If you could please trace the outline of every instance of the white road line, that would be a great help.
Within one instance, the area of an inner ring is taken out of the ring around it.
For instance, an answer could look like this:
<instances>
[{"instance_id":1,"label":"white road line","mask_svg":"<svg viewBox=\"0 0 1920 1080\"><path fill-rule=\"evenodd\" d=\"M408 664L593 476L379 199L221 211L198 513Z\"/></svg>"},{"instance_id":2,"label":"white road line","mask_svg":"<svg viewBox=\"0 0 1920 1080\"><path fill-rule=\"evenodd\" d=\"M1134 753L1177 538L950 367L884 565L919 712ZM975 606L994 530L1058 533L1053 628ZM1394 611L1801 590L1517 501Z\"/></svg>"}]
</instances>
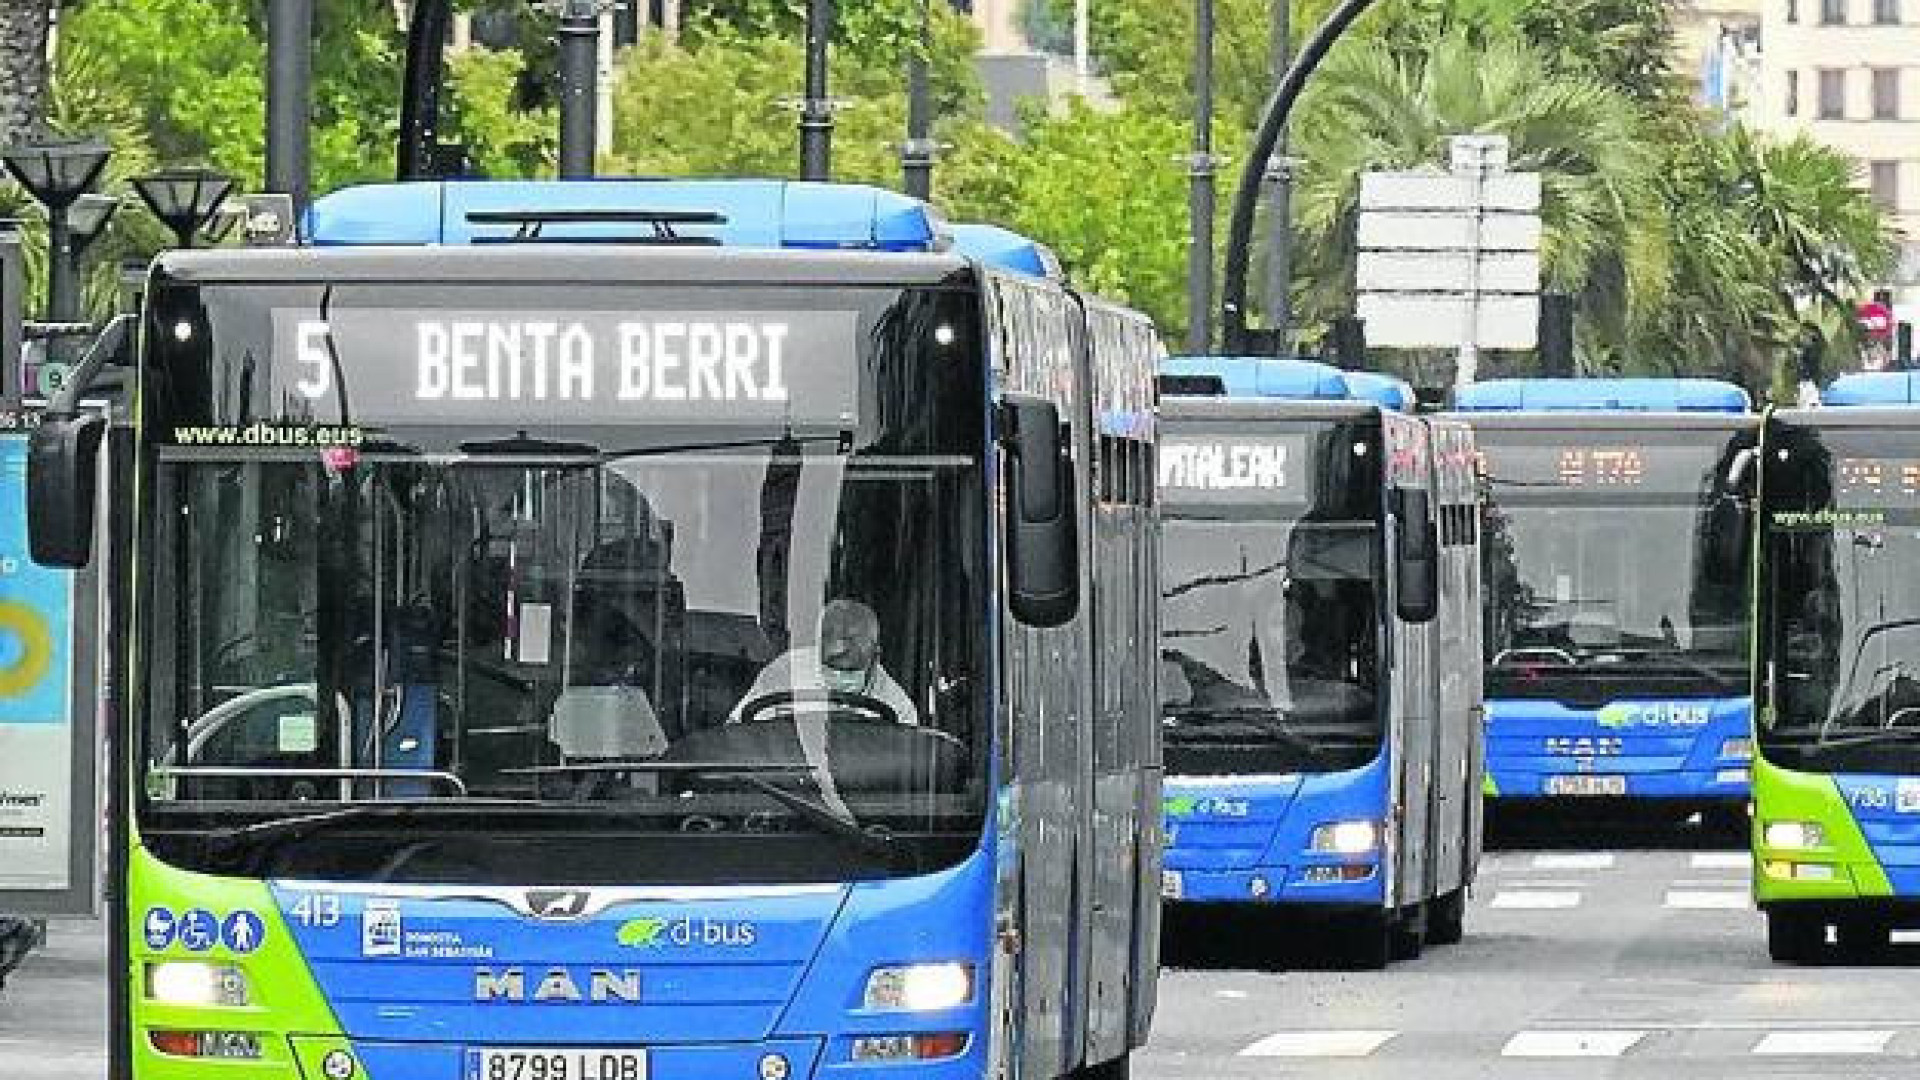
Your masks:
<instances>
[{"instance_id":1,"label":"white road line","mask_svg":"<svg viewBox=\"0 0 1920 1080\"><path fill-rule=\"evenodd\" d=\"M1515 889L1499 891L1493 898L1490 905L1493 909L1516 910L1561 910L1579 907L1583 893L1576 891L1560 891Z\"/></svg>"},{"instance_id":2,"label":"white road line","mask_svg":"<svg viewBox=\"0 0 1920 1080\"><path fill-rule=\"evenodd\" d=\"M1392 1031L1351 1030L1278 1033L1262 1039L1241 1050L1238 1056L1249 1057L1320 1058L1358 1058L1371 1056L1399 1033Z\"/></svg>"},{"instance_id":3,"label":"white road line","mask_svg":"<svg viewBox=\"0 0 1920 1080\"><path fill-rule=\"evenodd\" d=\"M1664 906L1669 909L1684 910L1744 910L1752 907L1749 893L1743 889L1738 891L1725 889L1706 890L1670 889L1665 896Z\"/></svg>"},{"instance_id":4,"label":"white road line","mask_svg":"<svg viewBox=\"0 0 1920 1080\"><path fill-rule=\"evenodd\" d=\"M1247 991L1226 989L1215 992L1215 996L1222 999L1231 1000L1247 1000L1250 996Z\"/></svg>"},{"instance_id":5,"label":"white road line","mask_svg":"<svg viewBox=\"0 0 1920 1080\"><path fill-rule=\"evenodd\" d=\"M1690 861L1691 868L1697 870L1751 870L1751 854L1746 852L1699 852L1692 855Z\"/></svg>"},{"instance_id":6,"label":"white road line","mask_svg":"<svg viewBox=\"0 0 1920 1080\"><path fill-rule=\"evenodd\" d=\"M1734 890L1748 889L1751 885L1747 878L1734 879L1726 878L1677 878L1670 883L1671 888L1692 888Z\"/></svg>"},{"instance_id":7,"label":"white road line","mask_svg":"<svg viewBox=\"0 0 1920 1080\"><path fill-rule=\"evenodd\" d=\"M1618 1057L1629 1051L1647 1035L1646 1031L1530 1031L1516 1034L1506 1043L1501 1052L1506 1057L1549 1058L1584 1057Z\"/></svg>"},{"instance_id":8,"label":"white road line","mask_svg":"<svg viewBox=\"0 0 1920 1080\"><path fill-rule=\"evenodd\" d=\"M1758 1055L1874 1055L1883 1053L1896 1033L1890 1030L1836 1030L1832 1031L1814 1031L1772 1032L1761 1039L1752 1052Z\"/></svg>"},{"instance_id":9,"label":"white road line","mask_svg":"<svg viewBox=\"0 0 1920 1080\"><path fill-rule=\"evenodd\" d=\"M1552 853L1535 855L1532 860L1532 868L1542 870L1602 870L1614 868L1617 858L1614 853L1597 852L1593 853Z\"/></svg>"}]
</instances>

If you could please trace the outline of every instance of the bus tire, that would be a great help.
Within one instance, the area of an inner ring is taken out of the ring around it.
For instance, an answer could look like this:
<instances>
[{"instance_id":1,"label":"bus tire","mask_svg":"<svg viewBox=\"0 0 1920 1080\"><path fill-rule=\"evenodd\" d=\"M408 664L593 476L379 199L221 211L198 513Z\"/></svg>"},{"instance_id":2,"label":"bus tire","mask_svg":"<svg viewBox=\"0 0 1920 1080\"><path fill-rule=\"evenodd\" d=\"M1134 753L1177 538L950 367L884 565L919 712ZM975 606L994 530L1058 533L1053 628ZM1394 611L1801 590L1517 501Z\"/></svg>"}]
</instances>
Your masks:
<instances>
[{"instance_id":1,"label":"bus tire","mask_svg":"<svg viewBox=\"0 0 1920 1080\"><path fill-rule=\"evenodd\" d=\"M1071 1074L1068 1080L1129 1080L1131 1060L1129 1053L1105 1062L1085 1066Z\"/></svg>"},{"instance_id":2,"label":"bus tire","mask_svg":"<svg viewBox=\"0 0 1920 1080\"><path fill-rule=\"evenodd\" d=\"M1416 905L1400 912L1390 919L1392 960L1399 961L1417 959L1423 952L1428 930L1428 913L1424 906Z\"/></svg>"},{"instance_id":3,"label":"bus tire","mask_svg":"<svg viewBox=\"0 0 1920 1080\"><path fill-rule=\"evenodd\" d=\"M1800 965L1811 965L1822 959L1826 946L1826 921L1802 911L1774 910L1767 913L1768 926L1767 935L1769 956L1776 963Z\"/></svg>"},{"instance_id":4,"label":"bus tire","mask_svg":"<svg viewBox=\"0 0 1920 1080\"><path fill-rule=\"evenodd\" d=\"M1350 931L1347 947L1348 966L1355 970L1377 971L1386 969L1394 958L1396 941L1399 931L1398 921L1391 911L1368 912L1356 920Z\"/></svg>"},{"instance_id":5,"label":"bus tire","mask_svg":"<svg viewBox=\"0 0 1920 1080\"><path fill-rule=\"evenodd\" d=\"M1458 944L1464 937L1466 906L1466 889L1462 887L1436 898L1429 906L1426 942L1431 945L1442 946Z\"/></svg>"}]
</instances>

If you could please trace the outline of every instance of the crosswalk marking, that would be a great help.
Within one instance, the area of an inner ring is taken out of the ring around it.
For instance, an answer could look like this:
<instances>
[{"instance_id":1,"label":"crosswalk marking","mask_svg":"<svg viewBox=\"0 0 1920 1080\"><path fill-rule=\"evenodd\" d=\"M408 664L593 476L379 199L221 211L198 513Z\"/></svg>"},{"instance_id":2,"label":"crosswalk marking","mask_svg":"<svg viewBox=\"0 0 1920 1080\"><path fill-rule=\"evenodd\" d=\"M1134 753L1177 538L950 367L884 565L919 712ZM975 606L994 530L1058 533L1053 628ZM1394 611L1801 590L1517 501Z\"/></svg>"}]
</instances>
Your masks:
<instances>
[{"instance_id":1,"label":"crosswalk marking","mask_svg":"<svg viewBox=\"0 0 1920 1080\"><path fill-rule=\"evenodd\" d=\"M1616 857L1613 853L1601 852L1585 852L1581 853L1549 853L1535 855L1532 861L1533 868L1541 870L1599 870L1612 869L1616 863Z\"/></svg>"},{"instance_id":2,"label":"crosswalk marking","mask_svg":"<svg viewBox=\"0 0 1920 1080\"><path fill-rule=\"evenodd\" d=\"M1529 1031L1516 1034L1506 1043L1501 1052L1506 1057L1558 1058L1567 1057L1620 1057L1645 1038L1647 1031Z\"/></svg>"},{"instance_id":3,"label":"crosswalk marking","mask_svg":"<svg viewBox=\"0 0 1920 1080\"><path fill-rule=\"evenodd\" d=\"M1567 890L1538 890L1516 889L1499 891L1493 898L1490 905L1493 909L1514 910L1563 910L1578 907L1582 899L1582 892Z\"/></svg>"},{"instance_id":4,"label":"crosswalk marking","mask_svg":"<svg viewBox=\"0 0 1920 1080\"><path fill-rule=\"evenodd\" d=\"M1664 906L1671 909L1686 910L1744 910L1751 906L1750 894L1744 889L1676 889L1666 891Z\"/></svg>"},{"instance_id":5,"label":"crosswalk marking","mask_svg":"<svg viewBox=\"0 0 1920 1080\"><path fill-rule=\"evenodd\" d=\"M1753 1049L1753 1054L1774 1056L1797 1055L1873 1055L1883 1053L1896 1033L1890 1030L1835 1030L1820 1031L1773 1032L1765 1036Z\"/></svg>"},{"instance_id":6,"label":"crosswalk marking","mask_svg":"<svg viewBox=\"0 0 1920 1080\"><path fill-rule=\"evenodd\" d=\"M1247 1057L1318 1058L1357 1058L1371 1056L1399 1033L1392 1031L1351 1030L1347 1031L1315 1031L1278 1033L1262 1039L1241 1050L1238 1056Z\"/></svg>"},{"instance_id":7,"label":"crosswalk marking","mask_svg":"<svg viewBox=\"0 0 1920 1080\"><path fill-rule=\"evenodd\" d=\"M1694 870L1740 870L1745 871L1751 869L1751 856L1748 852L1698 852L1691 855L1690 864Z\"/></svg>"}]
</instances>

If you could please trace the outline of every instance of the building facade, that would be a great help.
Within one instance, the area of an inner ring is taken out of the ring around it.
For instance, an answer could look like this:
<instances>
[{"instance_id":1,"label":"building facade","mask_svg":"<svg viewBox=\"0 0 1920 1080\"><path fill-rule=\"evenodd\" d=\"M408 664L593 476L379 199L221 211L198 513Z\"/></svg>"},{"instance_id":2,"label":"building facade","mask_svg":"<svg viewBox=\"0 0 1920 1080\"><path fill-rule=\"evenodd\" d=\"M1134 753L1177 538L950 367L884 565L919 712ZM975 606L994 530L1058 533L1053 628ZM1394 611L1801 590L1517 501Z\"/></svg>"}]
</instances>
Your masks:
<instances>
[{"instance_id":1,"label":"building facade","mask_svg":"<svg viewBox=\"0 0 1920 1080\"><path fill-rule=\"evenodd\" d=\"M1888 212L1903 236L1903 259L1892 287L1897 317L1911 322L1920 312L1920 0L1765 0L1762 21L1764 84L1756 118L1759 127L1786 137L1802 132L1858 161L1860 185Z\"/></svg>"}]
</instances>

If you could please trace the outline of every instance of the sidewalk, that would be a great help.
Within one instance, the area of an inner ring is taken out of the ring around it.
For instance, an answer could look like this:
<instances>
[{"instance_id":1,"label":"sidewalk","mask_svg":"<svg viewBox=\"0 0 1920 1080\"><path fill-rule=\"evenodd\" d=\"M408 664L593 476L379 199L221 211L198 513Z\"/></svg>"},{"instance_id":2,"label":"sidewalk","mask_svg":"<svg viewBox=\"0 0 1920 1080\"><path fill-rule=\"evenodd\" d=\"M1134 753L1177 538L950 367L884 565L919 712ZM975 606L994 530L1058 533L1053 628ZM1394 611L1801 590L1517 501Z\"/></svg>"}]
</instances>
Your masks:
<instances>
[{"instance_id":1,"label":"sidewalk","mask_svg":"<svg viewBox=\"0 0 1920 1080\"><path fill-rule=\"evenodd\" d=\"M65 920L50 922L47 946L35 950L8 980L6 989L0 992L0 1077L39 1080L102 1080L105 1070L104 1042L106 1025L105 947L102 922Z\"/></svg>"}]
</instances>

